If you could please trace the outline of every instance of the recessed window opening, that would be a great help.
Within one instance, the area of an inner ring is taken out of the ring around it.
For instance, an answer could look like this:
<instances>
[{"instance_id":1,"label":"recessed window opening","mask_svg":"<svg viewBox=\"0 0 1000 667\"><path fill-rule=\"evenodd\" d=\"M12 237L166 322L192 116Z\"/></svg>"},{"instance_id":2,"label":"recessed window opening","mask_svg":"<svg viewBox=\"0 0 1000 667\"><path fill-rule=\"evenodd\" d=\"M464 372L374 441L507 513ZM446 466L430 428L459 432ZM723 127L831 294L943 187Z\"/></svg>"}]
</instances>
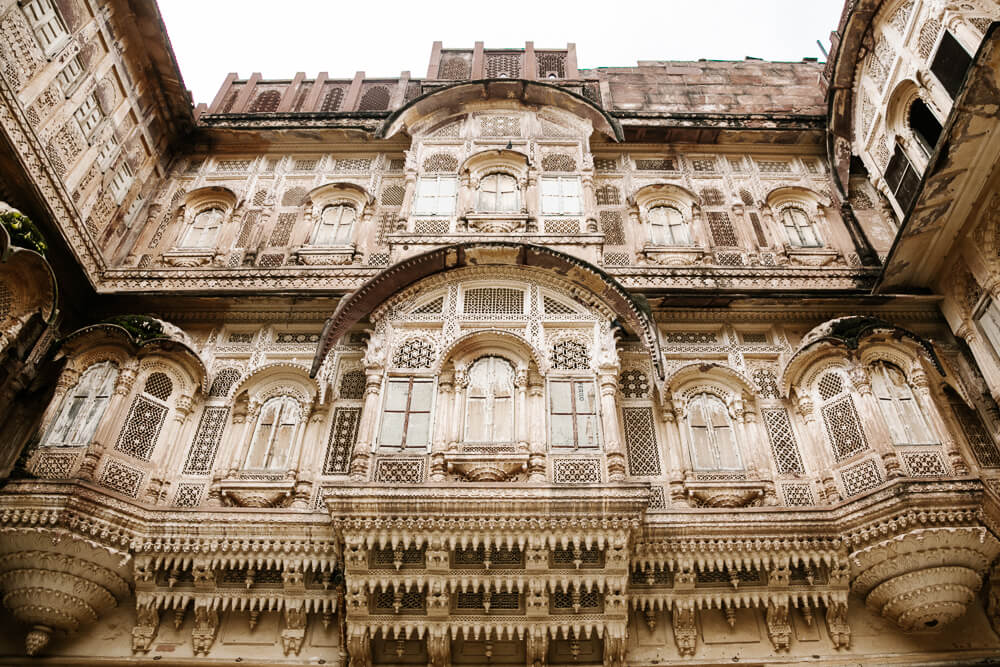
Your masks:
<instances>
[{"instance_id":1,"label":"recessed window opening","mask_svg":"<svg viewBox=\"0 0 1000 667\"><path fill-rule=\"evenodd\" d=\"M928 157L933 152L940 138L942 127L932 112L922 100L918 99L910 105L908 121L915 136Z\"/></svg>"}]
</instances>

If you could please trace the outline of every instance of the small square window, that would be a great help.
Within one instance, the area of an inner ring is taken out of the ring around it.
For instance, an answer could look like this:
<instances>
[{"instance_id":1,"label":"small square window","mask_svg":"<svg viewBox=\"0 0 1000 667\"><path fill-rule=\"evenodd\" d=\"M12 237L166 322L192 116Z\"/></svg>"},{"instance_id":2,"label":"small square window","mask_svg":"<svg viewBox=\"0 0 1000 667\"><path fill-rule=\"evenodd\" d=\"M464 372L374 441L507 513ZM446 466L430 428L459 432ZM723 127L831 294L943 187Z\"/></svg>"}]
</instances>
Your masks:
<instances>
[{"instance_id":1,"label":"small square window","mask_svg":"<svg viewBox=\"0 0 1000 667\"><path fill-rule=\"evenodd\" d=\"M68 95L69 92L82 77L84 69L77 55L70 59L57 76L57 81L63 93Z\"/></svg>"},{"instance_id":2,"label":"small square window","mask_svg":"<svg viewBox=\"0 0 1000 667\"><path fill-rule=\"evenodd\" d=\"M22 10L38 42L46 56L52 55L64 42L68 34L58 13L51 0L30 0L22 5Z\"/></svg>"},{"instance_id":3,"label":"small square window","mask_svg":"<svg viewBox=\"0 0 1000 667\"><path fill-rule=\"evenodd\" d=\"M74 116L81 130L86 137L91 137L94 131L100 122L103 116L98 103L95 93L90 93L83 101L78 109L74 112Z\"/></svg>"}]
</instances>

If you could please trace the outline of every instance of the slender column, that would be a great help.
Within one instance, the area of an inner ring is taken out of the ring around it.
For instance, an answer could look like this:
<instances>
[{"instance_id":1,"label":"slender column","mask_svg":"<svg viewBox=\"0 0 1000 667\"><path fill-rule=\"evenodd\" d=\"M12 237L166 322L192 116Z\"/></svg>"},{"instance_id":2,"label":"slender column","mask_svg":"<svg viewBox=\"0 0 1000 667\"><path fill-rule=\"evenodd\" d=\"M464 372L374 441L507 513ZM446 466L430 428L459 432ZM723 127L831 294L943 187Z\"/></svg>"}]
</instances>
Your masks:
<instances>
[{"instance_id":1,"label":"slender column","mask_svg":"<svg viewBox=\"0 0 1000 667\"><path fill-rule=\"evenodd\" d=\"M604 445L608 468L609 481L625 481L625 459L621 444L621 438L619 430L618 410L616 397L618 389L618 367L601 367L598 372L601 403L601 417L605 440Z\"/></svg>"},{"instance_id":2,"label":"slender column","mask_svg":"<svg viewBox=\"0 0 1000 667\"><path fill-rule=\"evenodd\" d=\"M381 365L366 365L366 382L364 402L357 440L350 464L350 478L357 481L363 481L367 479L370 458L375 446L374 431L383 376L383 369Z\"/></svg>"},{"instance_id":3,"label":"slender column","mask_svg":"<svg viewBox=\"0 0 1000 667\"><path fill-rule=\"evenodd\" d=\"M661 415L663 419L666 447L668 458L669 473L668 473L671 504L685 505L686 501L683 484L686 471L691 469L686 454L686 449L683 445L680 432L680 424L683 419L683 414L679 409L675 409L674 401L666 400L661 407Z\"/></svg>"},{"instance_id":4,"label":"slender column","mask_svg":"<svg viewBox=\"0 0 1000 667\"><path fill-rule=\"evenodd\" d=\"M840 498L833 475L835 463L821 431L821 427L816 417L813 400L807 393L798 396L795 402L795 411L804 422L806 427L799 432L805 437L801 450L805 455L814 457L813 463L815 464L817 473L821 479L822 490L827 502L831 504L838 502Z\"/></svg>"},{"instance_id":5,"label":"slender column","mask_svg":"<svg viewBox=\"0 0 1000 667\"><path fill-rule=\"evenodd\" d=\"M399 216L394 231L401 232L407 231L409 227L409 219L411 215L416 185L416 173L415 169L408 168L405 177L405 188L402 205L399 212Z\"/></svg>"},{"instance_id":6,"label":"slender column","mask_svg":"<svg viewBox=\"0 0 1000 667\"><path fill-rule=\"evenodd\" d=\"M515 389L516 393L515 416L515 437L517 444L518 450L528 450L529 432L529 424L527 418L527 395L528 373L527 368L518 368L515 375Z\"/></svg>"},{"instance_id":7,"label":"slender column","mask_svg":"<svg viewBox=\"0 0 1000 667\"><path fill-rule=\"evenodd\" d=\"M882 459L885 467L887 478L891 479L900 477L904 475L888 428L877 404L877 400L872 391L870 378L866 369L856 362L848 372L851 381L857 391L859 398L862 426L869 439L872 446Z\"/></svg>"},{"instance_id":8,"label":"slender column","mask_svg":"<svg viewBox=\"0 0 1000 667\"><path fill-rule=\"evenodd\" d=\"M454 375L454 392L451 416L450 433L448 440L448 449L455 451L459 449L463 439L462 429L464 421L464 410L468 380L466 366L457 366Z\"/></svg>"},{"instance_id":9,"label":"slender column","mask_svg":"<svg viewBox=\"0 0 1000 667\"><path fill-rule=\"evenodd\" d=\"M192 445L198 420L190 418L194 411L192 406L189 411L176 437L169 441L170 445L169 455L165 457L166 463L159 469L164 478L168 479L179 475L183 466L183 462L187 453Z\"/></svg>"},{"instance_id":10,"label":"slender column","mask_svg":"<svg viewBox=\"0 0 1000 667\"><path fill-rule=\"evenodd\" d=\"M585 170L581 178L583 194L583 211L586 222L585 232L594 233L598 232L598 225L596 217L597 206L593 178L593 165L592 156L588 161L589 153L585 158ZM590 170L586 170L586 165L590 165Z\"/></svg>"},{"instance_id":11,"label":"slender column","mask_svg":"<svg viewBox=\"0 0 1000 667\"><path fill-rule=\"evenodd\" d=\"M995 401L1000 405L1000 369L990 343L984 340L971 320L965 320L955 333L968 344L978 367L984 378L991 394ZM994 298L1000 300L1000 297L994 296Z\"/></svg>"},{"instance_id":12,"label":"slender column","mask_svg":"<svg viewBox=\"0 0 1000 667\"><path fill-rule=\"evenodd\" d=\"M955 475L969 475L969 467L961 452L938 402L932 394L930 386L930 380L925 372L921 368L911 372L910 381L920 402L921 412L928 417L932 431L936 433Z\"/></svg>"},{"instance_id":13,"label":"slender column","mask_svg":"<svg viewBox=\"0 0 1000 667\"><path fill-rule=\"evenodd\" d=\"M545 429L546 419L544 401L544 378L536 372L529 372L527 380L527 411L524 415L529 424L529 481L544 482L546 478L546 438Z\"/></svg>"},{"instance_id":14,"label":"slender column","mask_svg":"<svg viewBox=\"0 0 1000 667\"><path fill-rule=\"evenodd\" d=\"M442 374L438 383L438 395L436 404L431 451L430 475L431 481L444 481L446 473L445 452L448 446L451 420L446 417L453 412L454 385L450 374Z\"/></svg>"}]
</instances>

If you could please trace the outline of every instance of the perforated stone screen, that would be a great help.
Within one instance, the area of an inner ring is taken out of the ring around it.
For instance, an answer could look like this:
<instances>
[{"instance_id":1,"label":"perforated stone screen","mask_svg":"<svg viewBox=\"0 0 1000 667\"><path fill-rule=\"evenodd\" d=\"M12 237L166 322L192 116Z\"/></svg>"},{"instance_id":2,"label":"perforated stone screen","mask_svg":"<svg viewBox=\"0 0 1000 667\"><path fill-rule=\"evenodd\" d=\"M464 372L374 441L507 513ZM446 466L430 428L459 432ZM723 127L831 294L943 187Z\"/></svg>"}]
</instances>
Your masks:
<instances>
[{"instance_id":1,"label":"perforated stone screen","mask_svg":"<svg viewBox=\"0 0 1000 667\"><path fill-rule=\"evenodd\" d=\"M145 393L164 401L168 399L173 389L173 383L166 374L158 372L153 372L147 379L144 386Z\"/></svg>"},{"instance_id":2,"label":"perforated stone screen","mask_svg":"<svg viewBox=\"0 0 1000 667\"><path fill-rule=\"evenodd\" d=\"M487 315L510 314L522 315L524 311L524 290L509 288L473 288L465 290L463 312L468 315Z\"/></svg>"},{"instance_id":3,"label":"perforated stone screen","mask_svg":"<svg viewBox=\"0 0 1000 667\"><path fill-rule=\"evenodd\" d=\"M184 467L184 474L209 474L214 463L217 450L223 434L228 418L229 408L222 406L205 407L200 420L191 449Z\"/></svg>"},{"instance_id":4,"label":"perforated stone screen","mask_svg":"<svg viewBox=\"0 0 1000 667\"><path fill-rule=\"evenodd\" d=\"M137 396L134 400L127 415L125 424L115 446L116 450L141 460L148 461L156 444L159 434L164 422L168 409L141 396Z\"/></svg>"},{"instance_id":5,"label":"perforated stone screen","mask_svg":"<svg viewBox=\"0 0 1000 667\"><path fill-rule=\"evenodd\" d=\"M361 408L353 407L341 407L334 410L333 422L328 440L326 456L324 461L323 474L347 473L350 455L356 441L361 412Z\"/></svg>"},{"instance_id":6,"label":"perforated stone screen","mask_svg":"<svg viewBox=\"0 0 1000 667\"><path fill-rule=\"evenodd\" d=\"M771 444L777 471L782 474L791 473L804 474L804 468L801 460L788 414L784 408L776 408L772 409L762 409L761 413Z\"/></svg>"},{"instance_id":7,"label":"perforated stone screen","mask_svg":"<svg viewBox=\"0 0 1000 667\"><path fill-rule=\"evenodd\" d=\"M628 455L629 473L634 476L655 476L661 474L661 466L653 419L652 408L646 407L628 407L623 409L623 426Z\"/></svg>"},{"instance_id":8,"label":"perforated stone screen","mask_svg":"<svg viewBox=\"0 0 1000 667\"><path fill-rule=\"evenodd\" d=\"M825 427L837 460L842 460L868 449L868 444L862 428L860 419L850 396L846 396L822 408L822 413Z\"/></svg>"}]
</instances>

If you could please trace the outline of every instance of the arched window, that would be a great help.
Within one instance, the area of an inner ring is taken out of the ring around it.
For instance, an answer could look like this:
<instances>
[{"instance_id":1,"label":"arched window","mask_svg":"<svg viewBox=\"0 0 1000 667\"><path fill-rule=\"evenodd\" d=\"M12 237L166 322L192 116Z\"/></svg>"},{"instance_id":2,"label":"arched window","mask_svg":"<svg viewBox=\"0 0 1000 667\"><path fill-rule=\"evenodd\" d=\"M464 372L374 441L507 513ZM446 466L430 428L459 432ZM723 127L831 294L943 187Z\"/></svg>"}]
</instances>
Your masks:
<instances>
[{"instance_id":1,"label":"arched window","mask_svg":"<svg viewBox=\"0 0 1000 667\"><path fill-rule=\"evenodd\" d=\"M262 407L253 433L250 447L243 465L243 469L260 470L285 470L299 419L299 406L296 400L288 395L269 399Z\"/></svg>"},{"instance_id":2,"label":"arched window","mask_svg":"<svg viewBox=\"0 0 1000 667\"><path fill-rule=\"evenodd\" d=\"M668 206L655 206L649 210L648 216L650 227L650 242L657 245L688 245L691 241L688 226L679 210Z\"/></svg>"},{"instance_id":3,"label":"arched window","mask_svg":"<svg viewBox=\"0 0 1000 667\"><path fill-rule=\"evenodd\" d=\"M514 369L510 362L502 358L490 356L479 359L469 368L466 406L465 429L465 441L475 443L508 443L514 440Z\"/></svg>"},{"instance_id":4,"label":"arched window","mask_svg":"<svg viewBox=\"0 0 1000 667\"><path fill-rule=\"evenodd\" d=\"M223 212L220 208L209 208L196 214L184 238L183 247L196 248L204 248L213 247L222 224Z\"/></svg>"},{"instance_id":5,"label":"arched window","mask_svg":"<svg viewBox=\"0 0 1000 667\"><path fill-rule=\"evenodd\" d=\"M789 207L782 211L781 215L789 243L793 247L819 247L821 243L813 223L807 214L801 208Z\"/></svg>"},{"instance_id":6,"label":"arched window","mask_svg":"<svg viewBox=\"0 0 1000 667\"><path fill-rule=\"evenodd\" d=\"M353 236L353 229L356 218L356 210L350 206L340 204L325 207L322 212L313 233L312 244L318 246L345 245L351 243Z\"/></svg>"},{"instance_id":7,"label":"arched window","mask_svg":"<svg viewBox=\"0 0 1000 667\"><path fill-rule=\"evenodd\" d=\"M496 173L485 176L480 182L477 208L478 212L519 212L519 195L517 183L514 177L504 173Z\"/></svg>"},{"instance_id":8,"label":"arched window","mask_svg":"<svg viewBox=\"0 0 1000 667\"><path fill-rule=\"evenodd\" d=\"M688 404L687 418L693 466L695 470L743 470L743 464L727 407L721 399L711 394L703 393L694 397Z\"/></svg>"},{"instance_id":9,"label":"arched window","mask_svg":"<svg viewBox=\"0 0 1000 667\"><path fill-rule=\"evenodd\" d=\"M89 444L106 409L113 391L118 372L117 368L110 361L91 365L83 374L77 384L64 398L58 414L43 441L42 446L83 446Z\"/></svg>"},{"instance_id":10,"label":"arched window","mask_svg":"<svg viewBox=\"0 0 1000 667\"><path fill-rule=\"evenodd\" d=\"M939 140L942 130L942 126L933 113L922 100L917 99L911 104L908 115L908 122L921 147L928 156L932 154Z\"/></svg>"},{"instance_id":11,"label":"arched window","mask_svg":"<svg viewBox=\"0 0 1000 667\"><path fill-rule=\"evenodd\" d=\"M888 426L893 444L897 445L914 444L936 444L937 442L923 416L921 408L903 372L895 365L880 361L873 364L870 368L873 394L877 397L880 410Z\"/></svg>"}]
</instances>

